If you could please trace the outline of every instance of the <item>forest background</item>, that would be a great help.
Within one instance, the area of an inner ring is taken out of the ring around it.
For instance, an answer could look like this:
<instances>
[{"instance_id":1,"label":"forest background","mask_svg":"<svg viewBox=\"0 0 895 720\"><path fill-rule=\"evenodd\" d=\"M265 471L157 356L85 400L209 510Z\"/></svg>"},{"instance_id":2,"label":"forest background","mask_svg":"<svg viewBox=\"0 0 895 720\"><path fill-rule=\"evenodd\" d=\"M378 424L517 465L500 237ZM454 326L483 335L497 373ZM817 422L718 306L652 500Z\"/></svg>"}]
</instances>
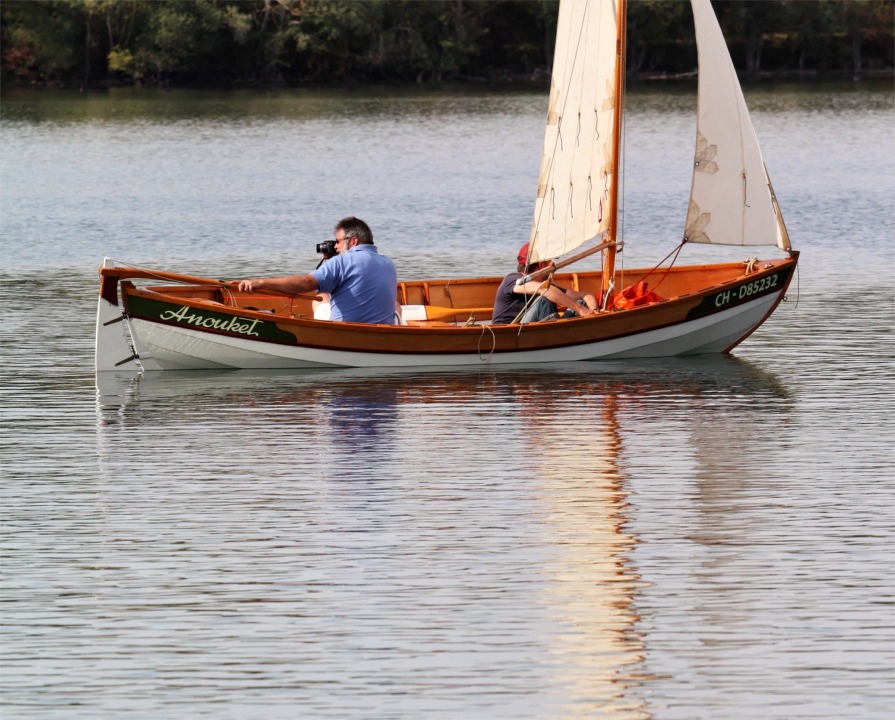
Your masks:
<instances>
[{"instance_id":1,"label":"forest background","mask_svg":"<svg viewBox=\"0 0 895 720\"><path fill-rule=\"evenodd\" d=\"M5 0L0 4L2 79L4 85L80 87L138 84L191 87L288 86L355 83L487 82L494 83L547 82L559 0L26 0ZM895 2L891 0L716 0L713 4L738 69L744 75L843 75L857 79L866 74L891 74L895 60ZM696 54L689 3L684 0L630 0L628 28L628 74L631 79L679 77L695 74Z\"/></svg>"}]
</instances>

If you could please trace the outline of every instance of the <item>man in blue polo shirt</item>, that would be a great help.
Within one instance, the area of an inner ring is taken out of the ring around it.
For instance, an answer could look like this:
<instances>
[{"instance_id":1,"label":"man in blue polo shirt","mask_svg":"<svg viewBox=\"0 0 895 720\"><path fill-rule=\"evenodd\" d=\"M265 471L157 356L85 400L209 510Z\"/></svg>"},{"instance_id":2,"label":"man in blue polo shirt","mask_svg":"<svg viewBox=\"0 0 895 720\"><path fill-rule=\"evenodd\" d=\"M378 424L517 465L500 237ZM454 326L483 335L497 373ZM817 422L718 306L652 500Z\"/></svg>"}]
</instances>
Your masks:
<instances>
[{"instance_id":1,"label":"man in blue polo shirt","mask_svg":"<svg viewBox=\"0 0 895 720\"><path fill-rule=\"evenodd\" d=\"M239 281L239 289L247 293L267 289L288 293L323 292L331 295L331 319L335 321L394 324L397 283L397 273L394 263L387 257L379 254L373 242L373 234L365 222L354 217L346 217L335 226L336 255L308 275L253 279Z\"/></svg>"}]
</instances>

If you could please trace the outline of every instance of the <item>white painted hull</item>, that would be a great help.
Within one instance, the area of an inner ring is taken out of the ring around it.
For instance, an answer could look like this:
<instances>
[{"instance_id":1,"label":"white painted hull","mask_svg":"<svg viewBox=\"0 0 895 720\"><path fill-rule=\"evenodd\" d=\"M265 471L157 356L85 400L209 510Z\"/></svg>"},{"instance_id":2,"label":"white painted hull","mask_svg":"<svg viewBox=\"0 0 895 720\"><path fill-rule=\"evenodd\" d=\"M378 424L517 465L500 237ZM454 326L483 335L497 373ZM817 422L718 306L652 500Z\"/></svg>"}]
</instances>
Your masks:
<instances>
[{"instance_id":1,"label":"white painted hull","mask_svg":"<svg viewBox=\"0 0 895 720\"><path fill-rule=\"evenodd\" d=\"M646 358L723 352L761 323L778 301L781 293L775 293L711 315L667 327L570 347L496 353L489 353L485 347L481 354L420 354L356 352L285 346L219 335L140 320L131 320L132 329L142 347L141 360L151 370L154 365L167 370L230 368L247 369L296 369L346 367L383 367L464 366L559 362L631 358Z\"/></svg>"}]
</instances>

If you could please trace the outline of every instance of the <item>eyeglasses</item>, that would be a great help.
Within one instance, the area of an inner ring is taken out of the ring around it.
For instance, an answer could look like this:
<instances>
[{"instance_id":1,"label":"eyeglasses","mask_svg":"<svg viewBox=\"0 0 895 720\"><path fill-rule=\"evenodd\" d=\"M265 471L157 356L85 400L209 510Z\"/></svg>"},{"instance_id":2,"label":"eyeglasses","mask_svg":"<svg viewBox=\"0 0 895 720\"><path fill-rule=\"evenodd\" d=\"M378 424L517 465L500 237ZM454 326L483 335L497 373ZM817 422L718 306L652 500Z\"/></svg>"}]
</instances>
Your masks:
<instances>
[{"instance_id":1,"label":"eyeglasses","mask_svg":"<svg viewBox=\"0 0 895 720\"><path fill-rule=\"evenodd\" d=\"M335 240L336 244L340 243L341 242L345 242L346 244L351 240L353 236L343 236L343 238Z\"/></svg>"}]
</instances>

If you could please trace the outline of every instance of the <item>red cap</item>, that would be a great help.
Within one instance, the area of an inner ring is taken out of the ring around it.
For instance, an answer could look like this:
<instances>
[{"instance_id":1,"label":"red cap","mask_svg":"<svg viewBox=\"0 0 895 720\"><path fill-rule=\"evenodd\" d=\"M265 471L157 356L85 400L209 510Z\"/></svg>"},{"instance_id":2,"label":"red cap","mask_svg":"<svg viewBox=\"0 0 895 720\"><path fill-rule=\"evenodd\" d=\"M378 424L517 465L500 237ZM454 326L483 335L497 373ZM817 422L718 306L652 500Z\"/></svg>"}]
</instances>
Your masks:
<instances>
[{"instance_id":1,"label":"red cap","mask_svg":"<svg viewBox=\"0 0 895 720\"><path fill-rule=\"evenodd\" d=\"M519 264L527 264L528 261L529 243L527 243L522 246L518 252L517 256L517 260Z\"/></svg>"}]
</instances>

